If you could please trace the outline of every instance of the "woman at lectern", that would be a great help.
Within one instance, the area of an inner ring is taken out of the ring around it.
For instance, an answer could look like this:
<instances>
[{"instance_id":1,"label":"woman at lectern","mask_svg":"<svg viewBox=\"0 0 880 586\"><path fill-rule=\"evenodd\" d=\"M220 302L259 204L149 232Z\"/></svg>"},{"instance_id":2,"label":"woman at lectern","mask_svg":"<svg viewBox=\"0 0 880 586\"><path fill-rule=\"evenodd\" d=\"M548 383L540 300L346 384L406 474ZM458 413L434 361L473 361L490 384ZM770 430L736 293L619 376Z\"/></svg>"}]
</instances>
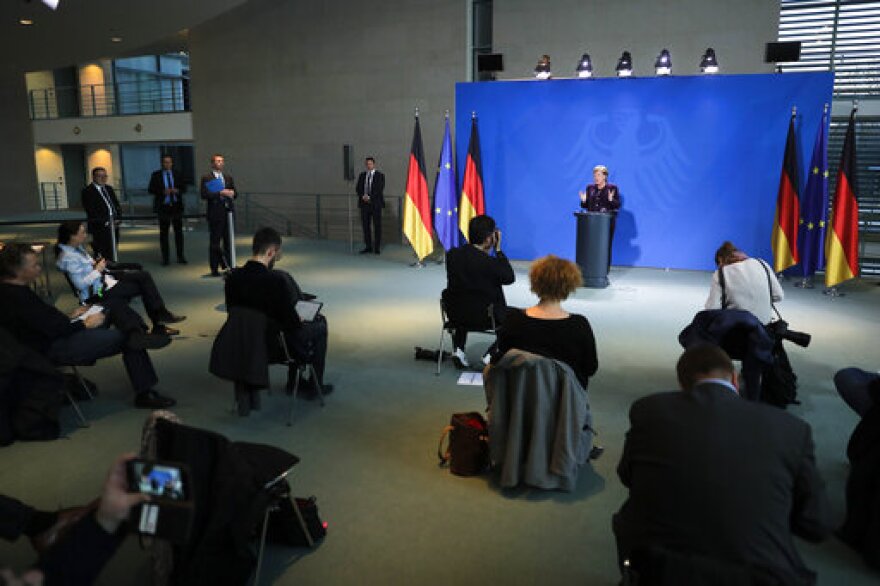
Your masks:
<instances>
[{"instance_id":1,"label":"woman at lectern","mask_svg":"<svg viewBox=\"0 0 880 586\"><path fill-rule=\"evenodd\" d=\"M593 175L594 183L587 186L586 191L580 192L581 206L589 211L599 211L603 212L612 211L617 211L620 207L619 189L615 185L608 183L608 169L603 165L597 165L593 170Z\"/></svg>"},{"instance_id":2,"label":"woman at lectern","mask_svg":"<svg viewBox=\"0 0 880 586\"><path fill-rule=\"evenodd\" d=\"M612 212L609 236L609 249L608 267L610 271L613 242L617 212L621 206L621 202L618 187L608 182L608 168L603 165L596 165L593 170L594 183L587 186L586 190L579 193L581 201L581 207L591 212Z\"/></svg>"}]
</instances>

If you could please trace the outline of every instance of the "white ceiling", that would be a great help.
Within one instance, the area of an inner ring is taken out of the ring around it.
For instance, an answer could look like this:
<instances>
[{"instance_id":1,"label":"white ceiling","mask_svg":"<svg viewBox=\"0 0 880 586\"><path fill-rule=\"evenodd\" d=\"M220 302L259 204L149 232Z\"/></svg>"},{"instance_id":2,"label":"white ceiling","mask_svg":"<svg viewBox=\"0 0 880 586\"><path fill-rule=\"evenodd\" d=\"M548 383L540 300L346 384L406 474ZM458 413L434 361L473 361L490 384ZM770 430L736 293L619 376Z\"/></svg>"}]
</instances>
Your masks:
<instances>
[{"instance_id":1,"label":"white ceiling","mask_svg":"<svg viewBox=\"0 0 880 586\"><path fill-rule=\"evenodd\" d=\"M37 0L0 0L0 65L19 71L31 71L77 64L94 59L186 50L187 30L248 1L246 0L61 0L58 10L52 11ZM22 18L34 19L34 26L23 26L18 22ZM122 42L115 43L110 40L114 36L122 37Z\"/></svg>"}]
</instances>

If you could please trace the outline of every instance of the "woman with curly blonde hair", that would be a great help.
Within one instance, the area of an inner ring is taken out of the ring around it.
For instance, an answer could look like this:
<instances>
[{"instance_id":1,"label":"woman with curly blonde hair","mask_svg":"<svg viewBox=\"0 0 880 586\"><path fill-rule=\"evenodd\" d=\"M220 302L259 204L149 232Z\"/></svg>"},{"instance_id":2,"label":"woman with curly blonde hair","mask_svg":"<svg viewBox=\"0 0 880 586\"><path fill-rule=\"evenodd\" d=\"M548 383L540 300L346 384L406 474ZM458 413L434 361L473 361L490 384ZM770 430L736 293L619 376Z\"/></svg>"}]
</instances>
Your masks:
<instances>
[{"instance_id":1,"label":"woman with curly blonde hair","mask_svg":"<svg viewBox=\"0 0 880 586\"><path fill-rule=\"evenodd\" d=\"M598 363L595 340L589 321L584 316L567 312L561 305L582 283L581 271L573 262L551 255L535 260L529 271L531 289L539 298L539 303L524 310L513 308L509 309L498 337L499 358L508 350L514 348L562 361L572 368L584 389L588 387L588 379L598 370Z\"/></svg>"}]
</instances>

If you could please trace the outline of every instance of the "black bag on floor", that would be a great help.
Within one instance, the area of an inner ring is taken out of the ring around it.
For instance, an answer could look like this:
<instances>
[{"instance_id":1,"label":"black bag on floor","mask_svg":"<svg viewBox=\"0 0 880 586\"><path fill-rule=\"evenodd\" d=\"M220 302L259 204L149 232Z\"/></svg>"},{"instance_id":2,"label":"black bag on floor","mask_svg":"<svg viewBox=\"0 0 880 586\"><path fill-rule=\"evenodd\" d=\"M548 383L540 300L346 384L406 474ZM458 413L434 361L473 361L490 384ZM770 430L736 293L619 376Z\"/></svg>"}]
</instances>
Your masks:
<instances>
[{"instance_id":1,"label":"black bag on floor","mask_svg":"<svg viewBox=\"0 0 880 586\"><path fill-rule=\"evenodd\" d=\"M442 466L448 463L451 473L462 476L471 476L481 474L489 467L488 424L483 416L477 412L453 413L449 426L445 427L438 446L438 457ZM446 452L442 451L443 441L448 436L448 444Z\"/></svg>"},{"instance_id":2,"label":"black bag on floor","mask_svg":"<svg viewBox=\"0 0 880 586\"><path fill-rule=\"evenodd\" d=\"M326 526L319 517L315 495L307 498L284 499L279 502L279 508L269 516L269 524L267 532L267 540L272 543L283 545L302 547L310 547L326 536ZM298 508L312 541L310 544L294 511L294 502Z\"/></svg>"},{"instance_id":3,"label":"black bag on floor","mask_svg":"<svg viewBox=\"0 0 880 586\"><path fill-rule=\"evenodd\" d=\"M797 377L792 368L790 362L782 344L782 339L777 338L774 344L773 353L774 363L764 370L761 379L761 390L760 401L783 409L790 404L798 404L797 395Z\"/></svg>"}]
</instances>

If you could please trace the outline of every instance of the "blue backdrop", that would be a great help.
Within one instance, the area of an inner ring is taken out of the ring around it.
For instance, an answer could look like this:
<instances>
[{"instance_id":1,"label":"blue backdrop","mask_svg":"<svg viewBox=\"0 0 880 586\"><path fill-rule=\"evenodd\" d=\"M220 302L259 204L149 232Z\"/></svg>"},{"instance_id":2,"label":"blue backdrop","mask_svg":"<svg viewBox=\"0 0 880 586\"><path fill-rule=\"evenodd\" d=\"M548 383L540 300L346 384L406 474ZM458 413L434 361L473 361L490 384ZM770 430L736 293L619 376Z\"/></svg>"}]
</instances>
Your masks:
<instances>
[{"instance_id":1,"label":"blue backdrop","mask_svg":"<svg viewBox=\"0 0 880 586\"><path fill-rule=\"evenodd\" d=\"M495 218L504 234L505 251L514 259L531 259L550 253L574 259L575 219L571 213L580 207L578 194L592 179L592 168L599 163L609 167L611 182L619 186L622 201L613 248L613 264L621 265L712 270L714 250L727 238L751 254L770 258L770 237L791 106L796 106L801 186L825 102L830 104L833 82L831 72L652 78L461 83L456 85L456 145L460 179L463 175L472 111L478 113L487 213Z\"/></svg>"}]
</instances>

